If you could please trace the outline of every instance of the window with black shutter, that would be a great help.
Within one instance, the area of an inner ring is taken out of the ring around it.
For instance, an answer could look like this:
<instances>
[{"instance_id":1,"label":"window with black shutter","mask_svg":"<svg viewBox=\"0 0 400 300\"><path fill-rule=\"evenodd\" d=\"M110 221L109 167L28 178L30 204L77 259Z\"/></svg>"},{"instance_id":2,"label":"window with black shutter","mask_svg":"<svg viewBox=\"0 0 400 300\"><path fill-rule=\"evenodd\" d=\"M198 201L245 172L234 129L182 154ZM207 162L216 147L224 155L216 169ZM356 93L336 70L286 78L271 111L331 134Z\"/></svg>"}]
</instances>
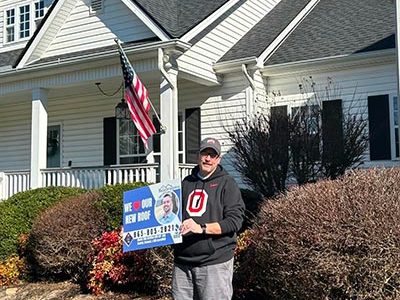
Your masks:
<instances>
[{"instance_id":1,"label":"window with black shutter","mask_svg":"<svg viewBox=\"0 0 400 300\"><path fill-rule=\"evenodd\" d=\"M377 96L368 96L368 107L369 129L370 160L387 160L391 159L391 148L390 129L389 95L379 95Z\"/></svg>"},{"instance_id":2,"label":"window with black shutter","mask_svg":"<svg viewBox=\"0 0 400 300\"><path fill-rule=\"evenodd\" d=\"M201 134L201 130L200 121L201 123L200 114L200 108L190 108L185 110L185 129L186 163L197 163L198 152L200 145Z\"/></svg>"}]
</instances>

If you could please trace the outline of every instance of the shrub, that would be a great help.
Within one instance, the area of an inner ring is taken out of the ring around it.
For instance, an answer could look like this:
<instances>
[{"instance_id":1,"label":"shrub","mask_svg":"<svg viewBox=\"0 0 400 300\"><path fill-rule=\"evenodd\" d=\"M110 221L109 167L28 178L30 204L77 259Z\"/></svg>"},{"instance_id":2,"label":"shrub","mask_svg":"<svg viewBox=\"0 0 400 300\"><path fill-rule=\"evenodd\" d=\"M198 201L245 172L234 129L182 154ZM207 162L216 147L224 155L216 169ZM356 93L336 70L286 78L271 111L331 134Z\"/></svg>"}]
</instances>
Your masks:
<instances>
[{"instance_id":1,"label":"shrub","mask_svg":"<svg viewBox=\"0 0 400 300\"><path fill-rule=\"evenodd\" d=\"M94 204L101 210L106 217L107 227L110 231L119 228L122 224L122 218L123 196L123 192L134 189L142 187L148 185L147 183L139 182L132 183L124 184L108 185L103 187L99 190L103 195L101 199Z\"/></svg>"},{"instance_id":2,"label":"shrub","mask_svg":"<svg viewBox=\"0 0 400 300\"><path fill-rule=\"evenodd\" d=\"M252 247L248 247L237 272L237 287L247 289L247 297L269 299L397 299L400 294L400 229L399 225L400 215L400 169L382 169L352 172L339 180L333 181L324 181L291 190L287 194L273 201L265 201L252 230L251 241Z\"/></svg>"},{"instance_id":3,"label":"shrub","mask_svg":"<svg viewBox=\"0 0 400 300\"><path fill-rule=\"evenodd\" d=\"M172 252L170 247L160 247L156 249L151 249L136 251L125 253L122 252L121 230L116 230L103 233L101 237L94 240L92 243L94 250L91 256L91 268L88 279L88 289L93 293L97 295L102 294L108 290L121 290L133 292L136 294L154 294L158 296L164 296L170 293L172 266Z\"/></svg>"},{"instance_id":4,"label":"shrub","mask_svg":"<svg viewBox=\"0 0 400 300\"><path fill-rule=\"evenodd\" d=\"M0 262L0 287L2 286L6 286L19 283L20 281L24 276L26 272L25 262L24 259L23 259L16 255L13 255Z\"/></svg>"},{"instance_id":5,"label":"shrub","mask_svg":"<svg viewBox=\"0 0 400 300\"><path fill-rule=\"evenodd\" d=\"M99 201L102 195L97 192L89 192L82 195L72 197L61 202L43 212L37 219L34 224L30 233L26 252L30 270L35 278L56 280L70 278L77 280L82 280L88 266L87 258L91 250L90 242L96 237L100 235L105 228L105 217L93 203Z\"/></svg>"},{"instance_id":6,"label":"shrub","mask_svg":"<svg viewBox=\"0 0 400 300\"><path fill-rule=\"evenodd\" d=\"M41 188L18 193L0 203L0 259L4 259L9 256L17 253L18 243L18 238L20 234L29 232L33 222L36 217L40 212L66 197L83 193L85 190L78 188L56 187L50 187L46 188Z\"/></svg>"}]
</instances>

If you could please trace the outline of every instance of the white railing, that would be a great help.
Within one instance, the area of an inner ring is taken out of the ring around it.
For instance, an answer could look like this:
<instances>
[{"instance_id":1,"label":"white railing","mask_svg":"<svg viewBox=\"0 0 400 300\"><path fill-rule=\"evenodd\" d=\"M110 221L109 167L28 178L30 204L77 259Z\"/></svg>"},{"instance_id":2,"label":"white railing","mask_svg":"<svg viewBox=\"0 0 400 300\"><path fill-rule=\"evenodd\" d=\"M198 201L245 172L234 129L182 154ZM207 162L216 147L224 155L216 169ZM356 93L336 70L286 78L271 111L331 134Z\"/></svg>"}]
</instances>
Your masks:
<instances>
[{"instance_id":1,"label":"white railing","mask_svg":"<svg viewBox=\"0 0 400 300\"><path fill-rule=\"evenodd\" d=\"M22 171L9 171L0 173L0 199L6 199L19 192L25 191L30 189L30 170L24 170Z\"/></svg>"},{"instance_id":2,"label":"white railing","mask_svg":"<svg viewBox=\"0 0 400 300\"><path fill-rule=\"evenodd\" d=\"M158 168L158 164L137 164L133 165L129 165L106 167L64 168L66 169L48 169L42 170L42 184L44 187L51 186L59 186L80 187L88 189L97 188L107 185L113 185L118 183L145 182L156 182L156 169Z\"/></svg>"},{"instance_id":3,"label":"white railing","mask_svg":"<svg viewBox=\"0 0 400 300\"><path fill-rule=\"evenodd\" d=\"M196 165L194 164L180 164L179 167L179 174L181 179L183 179L187 176L191 174L192 170Z\"/></svg>"},{"instance_id":4,"label":"white railing","mask_svg":"<svg viewBox=\"0 0 400 300\"><path fill-rule=\"evenodd\" d=\"M84 167L80 168L44 169L41 171L42 187L55 186L81 187L88 189L99 188L105 185L113 185L119 183L143 182L156 183L159 175L158 170L158 164L136 164L132 165L122 165L107 167ZM16 193L28 190L30 189L30 170L24 170L22 171L14 171L0 172L0 200L9 198ZM191 173L194 164L180 164L179 169L180 178L182 179Z\"/></svg>"}]
</instances>

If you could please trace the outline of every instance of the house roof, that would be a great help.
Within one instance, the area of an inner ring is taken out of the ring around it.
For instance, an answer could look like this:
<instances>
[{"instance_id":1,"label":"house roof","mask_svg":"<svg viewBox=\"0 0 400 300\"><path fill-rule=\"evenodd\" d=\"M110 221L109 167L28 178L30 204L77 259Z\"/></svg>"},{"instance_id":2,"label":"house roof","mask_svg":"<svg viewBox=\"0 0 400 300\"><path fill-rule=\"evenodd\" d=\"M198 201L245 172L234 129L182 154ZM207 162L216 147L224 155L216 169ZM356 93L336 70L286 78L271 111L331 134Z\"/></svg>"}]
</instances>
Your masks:
<instances>
[{"instance_id":1,"label":"house roof","mask_svg":"<svg viewBox=\"0 0 400 300\"><path fill-rule=\"evenodd\" d=\"M334 56L349 55L355 53L393 48L395 47L394 39L395 29L395 3L391 0L321 0L315 8L310 13L289 36L285 41L267 61L267 65L279 64Z\"/></svg>"},{"instance_id":2,"label":"house roof","mask_svg":"<svg viewBox=\"0 0 400 300\"><path fill-rule=\"evenodd\" d=\"M182 36L227 2L229 0L195 0L197 1L189 0L130 0L139 6L160 26L173 38L178 38Z\"/></svg>"},{"instance_id":3,"label":"house roof","mask_svg":"<svg viewBox=\"0 0 400 300\"><path fill-rule=\"evenodd\" d=\"M310 0L282 0L234 46L218 61L221 62L228 61L248 57L259 57L262 53L289 24L298 13L307 5Z\"/></svg>"},{"instance_id":4,"label":"house roof","mask_svg":"<svg viewBox=\"0 0 400 300\"><path fill-rule=\"evenodd\" d=\"M4 52L0 53L0 68L3 67L10 66L10 68L12 67L17 60L21 53L22 53L23 49L21 47L21 49Z\"/></svg>"}]
</instances>

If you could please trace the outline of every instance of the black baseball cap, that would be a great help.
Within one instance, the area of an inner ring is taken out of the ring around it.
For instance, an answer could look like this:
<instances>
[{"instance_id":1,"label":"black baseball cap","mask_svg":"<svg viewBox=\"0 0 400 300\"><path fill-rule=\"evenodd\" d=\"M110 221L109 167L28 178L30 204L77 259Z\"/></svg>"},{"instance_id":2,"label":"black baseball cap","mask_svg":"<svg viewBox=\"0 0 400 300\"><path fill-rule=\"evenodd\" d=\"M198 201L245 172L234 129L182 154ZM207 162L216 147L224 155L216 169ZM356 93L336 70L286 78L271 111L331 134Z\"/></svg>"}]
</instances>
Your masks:
<instances>
[{"instance_id":1,"label":"black baseball cap","mask_svg":"<svg viewBox=\"0 0 400 300\"><path fill-rule=\"evenodd\" d=\"M200 149L199 151L201 152L206 149L209 148L213 149L217 154L219 156L221 153L221 147L220 143L217 139L213 138L206 138L202 140L200 144Z\"/></svg>"}]
</instances>

